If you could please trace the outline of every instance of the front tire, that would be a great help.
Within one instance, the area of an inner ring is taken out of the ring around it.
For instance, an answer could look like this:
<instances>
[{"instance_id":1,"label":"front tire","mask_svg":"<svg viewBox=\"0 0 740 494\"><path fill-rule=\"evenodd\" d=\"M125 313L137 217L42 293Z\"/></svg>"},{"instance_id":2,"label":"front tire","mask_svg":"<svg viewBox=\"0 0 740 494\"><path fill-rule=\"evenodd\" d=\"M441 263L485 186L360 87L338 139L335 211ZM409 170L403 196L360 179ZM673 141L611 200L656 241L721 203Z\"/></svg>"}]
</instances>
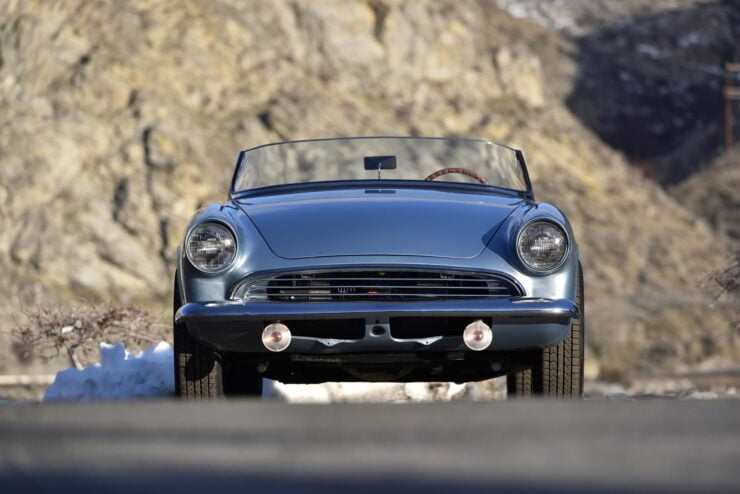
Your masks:
<instances>
[{"instance_id":1,"label":"front tire","mask_svg":"<svg viewBox=\"0 0 740 494\"><path fill-rule=\"evenodd\" d=\"M529 398L535 396L541 396L555 398L581 398L583 394L584 348L584 333L585 327L583 277L582 267L579 262L576 290L576 303L578 307L580 317L572 321L569 333L561 343L555 346L546 348L536 355L530 368L507 376L507 398Z\"/></svg>"},{"instance_id":2,"label":"front tire","mask_svg":"<svg viewBox=\"0 0 740 494\"><path fill-rule=\"evenodd\" d=\"M190 335L185 324L175 322L174 315L182 303L176 274L174 286L173 315L173 338L175 385L175 392L178 397L188 400L207 400L216 399L224 396L223 387L223 375L221 365L213 351L201 344Z\"/></svg>"}]
</instances>

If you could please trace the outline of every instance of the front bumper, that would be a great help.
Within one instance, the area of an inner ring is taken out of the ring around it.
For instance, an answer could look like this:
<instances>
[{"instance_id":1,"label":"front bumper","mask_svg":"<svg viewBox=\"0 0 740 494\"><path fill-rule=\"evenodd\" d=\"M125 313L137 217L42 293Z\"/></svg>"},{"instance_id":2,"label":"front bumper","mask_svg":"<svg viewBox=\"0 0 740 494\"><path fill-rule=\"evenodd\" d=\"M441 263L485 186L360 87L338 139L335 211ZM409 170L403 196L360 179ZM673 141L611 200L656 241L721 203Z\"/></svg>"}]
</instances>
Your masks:
<instances>
[{"instance_id":1,"label":"front bumper","mask_svg":"<svg viewBox=\"0 0 740 494\"><path fill-rule=\"evenodd\" d=\"M290 328L290 321L365 318L368 328L379 323L389 325L389 331L381 335L374 335L368 330L363 338L348 340L295 336L285 354L332 354L374 352L398 353L427 351L436 352L467 351L462 339L462 327L459 336L443 336L414 339L399 339L392 336L392 318L405 317L463 317L480 318L493 327L493 343L486 351L530 350L558 344L567 335L572 319L580 316L576 304L566 299L517 298L498 300L477 300L434 302L316 302L312 303L240 302L187 303L179 308L174 319L179 323L185 323L192 336L204 344L221 351L259 353L270 353L261 344L261 332L266 324L276 321L285 322Z\"/></svg>"}]
</instances>

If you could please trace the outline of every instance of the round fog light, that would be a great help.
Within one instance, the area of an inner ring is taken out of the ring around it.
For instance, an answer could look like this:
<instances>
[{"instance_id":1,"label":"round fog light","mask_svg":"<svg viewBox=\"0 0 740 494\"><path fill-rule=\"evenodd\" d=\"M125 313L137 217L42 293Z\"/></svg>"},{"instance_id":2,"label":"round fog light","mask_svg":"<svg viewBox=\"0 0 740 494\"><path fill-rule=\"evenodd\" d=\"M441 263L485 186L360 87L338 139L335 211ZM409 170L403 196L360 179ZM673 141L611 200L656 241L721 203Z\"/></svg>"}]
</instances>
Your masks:
<instances>
[{"instance_id":1,"label":"round fog light","mask_svg":"<svg viewBox=\"0 0 740 494\"><path fill-rule=\"evenodd\" d=\"M490 326L480 320L477 320L466 326L463 335L463 339L466 346L470 349L476 351L482 351L489 347L492 342L492 331Z\"/></svg>"},{"instance_id":2,"label":"round fog light","mask_svg":"<svg viewBox=\"0 0 740 494\"><path fill-rule=\"evenodd\" d=\"M265 327L262 333L262 341L264 346L269 350L275 352L280 352L286 349L291 344L291 333L288 327L281 323L271 323Z\"/></svg>"}]
</instances>

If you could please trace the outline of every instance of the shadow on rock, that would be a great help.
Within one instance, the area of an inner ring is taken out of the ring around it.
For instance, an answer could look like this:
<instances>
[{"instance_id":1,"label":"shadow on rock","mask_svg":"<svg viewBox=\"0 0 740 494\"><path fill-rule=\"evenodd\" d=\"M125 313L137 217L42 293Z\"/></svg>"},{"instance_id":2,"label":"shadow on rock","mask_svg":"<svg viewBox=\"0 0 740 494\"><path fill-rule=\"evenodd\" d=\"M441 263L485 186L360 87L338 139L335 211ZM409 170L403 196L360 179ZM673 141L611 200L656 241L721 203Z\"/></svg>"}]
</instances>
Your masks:
<instances>
[{"instance_id":1,"label":"shadow on rock","mask_svg":"<svg viewBox=\"0 0 740 494\"><path fill-rule=\"evenodd\" d=\"M567 104L579 119L611 146L625 153L630 161L662 184L677 183L707 165L723 144L723 106L724 62L740 61L740 3L733 1L720 1L688 8L667 11L621 22L587 34L577 39L579 71Z\"/></svg>"}]
</instances>

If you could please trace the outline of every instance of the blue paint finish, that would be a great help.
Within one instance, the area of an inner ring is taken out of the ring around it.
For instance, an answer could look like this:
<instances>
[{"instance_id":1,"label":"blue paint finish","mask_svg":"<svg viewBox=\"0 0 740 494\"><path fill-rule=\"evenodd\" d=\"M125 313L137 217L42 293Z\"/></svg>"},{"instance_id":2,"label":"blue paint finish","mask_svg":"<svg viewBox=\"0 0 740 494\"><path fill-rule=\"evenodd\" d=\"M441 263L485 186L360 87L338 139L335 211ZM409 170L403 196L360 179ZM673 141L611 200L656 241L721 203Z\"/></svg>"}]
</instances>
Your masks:
<instances>
[{"instance_id":1,"label":"blue paint finish","mask_svg":"<svg viewBox=\"0 0 740 494\"><path fill-rule=\"evenodd\" d=\"M178 269L182 279L182 293L185 301L222 301L228 299L232 287L245 277L262 271L300 271L312 269L347 267L395 267L481 270L506 274L517 280L524 288L527 296L575 300L575 282L578 260L578 252L569 223L558 209L548 204L537 204L521 199L493 195L447 192L442 200L426 191L396 189L395 197L409 195L411 201L424 204L423 196L430 194L429 209L442 208L451 203L460 207L468 203L475 211L509 212L505 218L492 215L491 224L485 232L479 223L477 233L468 235L468 240L479 252L472 257L455 257L450 255L459 241L436 226L430 230L413 223L406 226L397 225L393 236L414 239L426 237L429 245L417 247L416 251L429 253L434 245L439 244L448 249L447 256L429 256L410 253L361 255L346 254L290 259L277 255L250 217L243 211L258 206L278 208L279 214L289 216L291 211L300 209L306 202L316 201L327 192L301 194L298 198L277 195L212 205L200 211L191 222L190 228L203 221L218 221L230 226L238 238L238 252L234 263L226 271L216 274L203 273L191 266L183 252L179 257ZM516 254L514 240L521 226L536 218L550 218L563 225L573 244L567 260L557 271L546 276L530 274L521 264ZM326 229L322 235L307 234L302 236L295 235L296 248L327 249L331 246L325 239L331 235L338 251L346 243L356 245L355 236L346 235L338 226L344 223L304 216L305 229L310 230L315 220ZM358 193L355 189L346 190L338 189L330 197L339 197L345 206ZM345 208L326 208L324 214L331 217L343 216ZM493 203L490 210L479 204L487 200ZM411 252L414 245L423 243L418 240L406 244ZM361 229L361 222L348 223L354 228ZM468 222L460 220L464 227L474 231ZM364 195L356 200L362 203L358 208L364 207ZM290 237L287 233L279 231L278 235ZM280 229L279 224L267 230Z\"/></svg>"},{"instance_id":2,"label":"blue paint finish","mask_svg":"<svg viewBox=\"0 0 740 494\"><path fill-rule=\"evenodd\" d=\"M237 202L254 223L273 252L280 257L288 259L340 256L408 256L458 258L472 258L480 254L491 239L497 228L524 200L494 195L453 194L436 190L397 190L391 195L368 194L364 189L342 189L271 196L257 200L241 200Z\"/></svg>"},{"instance_id":3,"label":"blue paint finish","mask_svg":"<svg viewBox=\"0 0 740 494\"><path fill-rule=\"evenodd\" d=\"M184 235L202 221L217 221L229 227L236 237L238 249L233 265L216 274L203 273L192 266L180 247L178 251L178 280L184 305L177 314L193 335L209 345L222 350L262 352L258 337L265 320L314 319L385 316L399 313L423 317L462 316L490 317L494 326L494 350L516 350L535 349L559 343L567 334L571 319L578 316L574 301L579 252L570 223L561 211L549 203L535 203L530 190L523 194L480 185L421 182L369 184L360 181L313 184L296 184L236 194L224 204L213 204L197 212ZM423 269L499 273L514 279L524 290L526 299L546 299L534 302L517 299L456 302L417 302L317 303L237 302L228 300L233 289L242 279L259 273L361 268L366 269ZM544 275L530 272L517 258L515 240L524 224L543 218L561 225L569 238L570 250L564 263L556 271ZM334 353L366 351L464 351L460 338L446 337L432 344L366 339L330 346L298 337L291 351ZM527 316L514 316L526 308Z\"/></svg>"}]
</instances>

